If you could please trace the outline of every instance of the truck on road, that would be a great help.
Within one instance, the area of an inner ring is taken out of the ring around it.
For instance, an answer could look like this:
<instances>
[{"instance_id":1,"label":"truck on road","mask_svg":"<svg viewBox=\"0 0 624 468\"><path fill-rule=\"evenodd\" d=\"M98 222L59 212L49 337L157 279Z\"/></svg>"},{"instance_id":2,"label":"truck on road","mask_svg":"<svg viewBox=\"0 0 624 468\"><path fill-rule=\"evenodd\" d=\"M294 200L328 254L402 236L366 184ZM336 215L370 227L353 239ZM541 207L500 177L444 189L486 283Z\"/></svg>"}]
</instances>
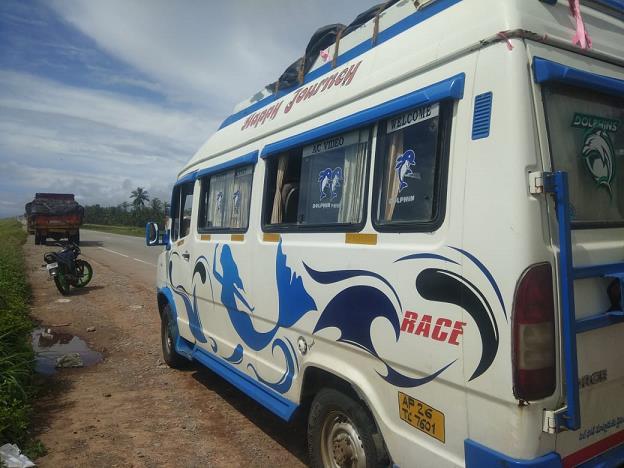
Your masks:
<instances>
[{"instance_id":1,"label":"truck on road","mask_svg":"<svg viewBox=\"0 0 624 468\"><path fill-rule=\"evenodd\" d=\"M58 240L65 238L70 242L79 244L80 238L79 229L83 221L84 212L84 208L75 201L74 194L48 193L36 193L35 198L30 202L25 205L28 233L35 235L35 245L44 244L47 238L52 238Z\"/></svg>"}]
</instances>

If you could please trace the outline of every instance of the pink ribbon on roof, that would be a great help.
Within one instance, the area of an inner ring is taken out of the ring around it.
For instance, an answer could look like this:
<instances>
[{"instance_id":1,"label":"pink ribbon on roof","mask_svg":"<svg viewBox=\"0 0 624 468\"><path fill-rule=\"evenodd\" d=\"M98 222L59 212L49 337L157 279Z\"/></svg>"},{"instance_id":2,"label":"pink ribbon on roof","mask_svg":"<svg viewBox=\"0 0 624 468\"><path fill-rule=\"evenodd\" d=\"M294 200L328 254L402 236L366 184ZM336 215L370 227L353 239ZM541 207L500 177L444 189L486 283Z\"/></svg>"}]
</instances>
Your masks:
<instances>
[{"instance_id":1,"label":"pink ribbon on roof","mask_svg":"<svg viewBox=\"0 0 624 468\"><path fill-rule=\"evenodd\" d=\"M588 32L586 31L584 22L581 14L580 7L580 0L569 0L569 5L571 13L575 20L576 24L576 32L572 40L573 44L577 44L583 49L588 49L592 47L592 41L590 37Z\"/></svg>"}]
</instances>

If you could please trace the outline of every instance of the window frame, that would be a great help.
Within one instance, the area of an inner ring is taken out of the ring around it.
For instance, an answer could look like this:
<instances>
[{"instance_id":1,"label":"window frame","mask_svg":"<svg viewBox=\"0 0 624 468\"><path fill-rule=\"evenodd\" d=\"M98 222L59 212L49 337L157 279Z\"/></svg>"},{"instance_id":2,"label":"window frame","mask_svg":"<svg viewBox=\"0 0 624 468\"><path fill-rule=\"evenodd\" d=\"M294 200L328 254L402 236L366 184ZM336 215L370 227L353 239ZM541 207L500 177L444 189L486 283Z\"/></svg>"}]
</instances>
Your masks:
<instances>
[{"instance_id":1,"label":"window frame","mask_svg":"<svg viewBox=\"0 0 624 468\"><path fill-rule=\"evenodd\" d=\"M450 154L453 115L456 99L444 99L437 101L432 101L428 104L439 103L439 126L436 158L438 159L439 168L436 172L437 179L434 183L433 203L434 215L432 219L427 221L393 222L380 223L378 209L381 203L385 156L384 152L387 135L386 129L388 120L412 109L416 109L424 105L419 105L387 117L378 121L377 130L377 137L375 155L375 170L373 178L373 192L371 208L371 219L374 229L378 232L400 233L405 232L423 233L437 231L442 225L446 217Z\"/></svg>"},{"instance_id":2,"label":"window frame","mask_svg":"<svg viewBox=\"0 0 624 468\"><path fill-rule=\"evenodd\" d=\"M192 196L195 197L195 177L191 180L188 180L175 184L172 191L172 202L170 210L170 214L175 216L170 216L171 220L171 241L176 242L187 237L193 233L189 226L189 232L184 236L180 236L181 226L180 221L182 218L180 209L182 206L182 195L186 186L189 185L193 187L193 191ZM198 210L193 210L193 206L191 206L191 224L192 226L193 214ZM188 192L184 195L187 196ZM177 230L176 227L176 222L177 224Z\"/></svg>"},{"instance_id":3,"label":"window frame","mask_svg":"<svg viewBox=\"0 0 624 468\"><path fill-rule=\"evenodd\" d=\"M196 177L200 182L200 195L198 211L198 216L196 226L196 232L199 234L213 234L246 233L249 229L251 217L251 204L253 196L254 179L256 162L246 162L246 163L230 166L220 170ZM251 167L251 182L248 215L246 221L246 227L242 228L222 227L204 227L200 226L200 220L204 220L206 213L206 200L204 196L210 187L209 183L211 178L217 176L224 174L231 171L236 171L246 167Z\"/></svg>"},{"instance_id":4,"label":"window frame","mask_svg":"<svg viewBox=\"0 0 624 468\"><path fill-rule=\"evenodd\" d=\"M360 232L367 223L369 209L368 198L373 143L374 141L376 122L361 126L344 131L329 133L311 142L299 145L294 148L274 154L264 160L265 164L262 207L261 216L261 226L262 232L273 233L335 233ZM275 172L269 170L269 164L274 164L278 157L285 152L295 149L302 151L305 146L337 136L356 131L362 131L368 128L368 140L369 144L366 152L365 171L365 178L363 190L361 220L356 223L344 223L306 224L287 223L273 224L269 222L269 216L273 203L274 192L269 194L268 187L272 186L270 178L275 176Z\"/></svg>"}]
</instances>

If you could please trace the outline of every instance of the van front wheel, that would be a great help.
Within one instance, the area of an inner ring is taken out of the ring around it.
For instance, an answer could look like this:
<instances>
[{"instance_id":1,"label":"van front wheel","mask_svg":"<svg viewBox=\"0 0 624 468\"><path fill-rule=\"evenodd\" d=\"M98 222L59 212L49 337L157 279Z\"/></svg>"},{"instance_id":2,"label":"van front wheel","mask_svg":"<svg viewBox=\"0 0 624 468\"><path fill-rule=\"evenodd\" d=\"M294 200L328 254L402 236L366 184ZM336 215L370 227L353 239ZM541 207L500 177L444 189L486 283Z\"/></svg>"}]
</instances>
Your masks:
<instances>
[{"instance_id":1,"label":"van front wheel","mask_svg":"<svg viewBox=\"0 0 624 468\"><path fill-rule=\"evenodd\" d=\"M334 389L322 389L313 400L310 410L308 421L308 446L311 466L315 468L333 467L368 468L388 466L388 459L381 435L379 434L374 422L365 407L348 396Z\"/></svg>"},{"instance_id":2,"label":"van front wheel","mask_svg":"<svg viewBox=\"0 0 624 468\"><path fill-rule=\"evenodd\" d=\"M186 359L178 354L175 349L175 342L178 335L177 324L173 316L170 305L168 303L163 309L161 319L161 337L163 357L166 364L171 367L177 369L183 368L188 362Z\"/></svg>"}]
</instances>

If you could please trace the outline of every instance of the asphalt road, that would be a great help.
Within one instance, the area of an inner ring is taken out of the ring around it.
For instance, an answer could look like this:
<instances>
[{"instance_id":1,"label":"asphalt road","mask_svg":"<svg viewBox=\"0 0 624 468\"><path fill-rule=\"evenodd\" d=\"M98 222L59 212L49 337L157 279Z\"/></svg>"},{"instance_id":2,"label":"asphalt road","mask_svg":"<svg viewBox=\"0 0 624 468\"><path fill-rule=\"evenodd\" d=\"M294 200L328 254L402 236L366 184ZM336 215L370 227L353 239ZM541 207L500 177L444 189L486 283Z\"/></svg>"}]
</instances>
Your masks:
<instances>
[{"instance_id":1,"label":"asphalt road","mask_svg":"<svg viewBox=\"0 0 624 468\"><path fill-rule=\"evenodd\" d=\"M144 238L80 229L81 240L80 245L82 253L87 259L91 258L117 272L127 276L149 288L155 287L157 259L164 247L146 247ZM48 251L51 246L49 240Z\"/></svg>"}]
</instances>

